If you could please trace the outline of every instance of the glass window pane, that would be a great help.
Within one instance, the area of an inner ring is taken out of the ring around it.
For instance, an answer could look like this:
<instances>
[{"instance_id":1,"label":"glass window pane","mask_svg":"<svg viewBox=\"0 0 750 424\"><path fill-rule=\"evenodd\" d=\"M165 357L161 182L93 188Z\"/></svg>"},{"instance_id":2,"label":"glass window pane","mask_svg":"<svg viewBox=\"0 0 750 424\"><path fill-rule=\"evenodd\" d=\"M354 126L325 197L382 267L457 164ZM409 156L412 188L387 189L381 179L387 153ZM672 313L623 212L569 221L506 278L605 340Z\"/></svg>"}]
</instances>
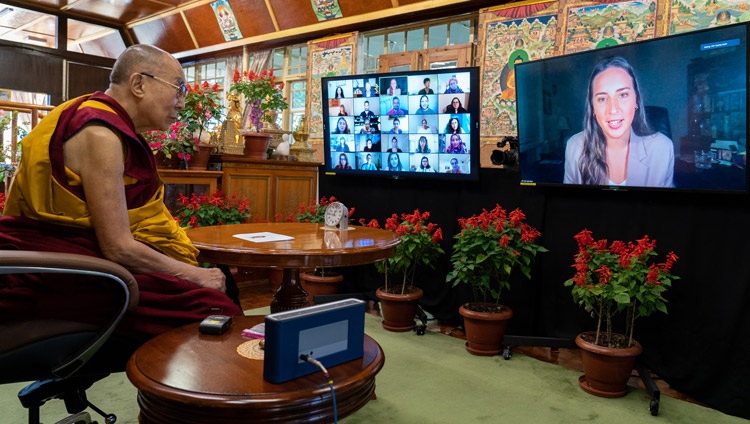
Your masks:
<instances>
[{"instance_id":1,"label":"glass window pane","mask_svg":"<svg viewBox=\"0 0 750 424\"><path fill-rule=\"evenodd\" d=\"M450 45L454 45L468 43L471 41L471 21L467 20L467 21L456 22L450 24Z\"/></svg>"},{"instance_id":2,"label":"glass window pane","mask_svg":"<svg viewBox=\"0 0 750 424\"><path fill-rule=\"evenodd\" d=\"M424 28L417 28L419 29L414 29L407 32L407 38L406 51L420 50L424 48Z\"/></svg>"},{"instance_id":3,"label":"glass window pane","mask_svg":"<svg viewBox=\"0 0 750 424\"><path fill-rule=\"evenodd\" d=\"M186 81L187 83L191 83L191 84L195 83L195 66L188 66L183 68L184 70Z\"/></svg>"},{"instance_id":4,"label":"glass window pane","mask_svg":"<svg viewBox=\"0 0 750 424\"><path fill-rule=\"evenodd\" d=\"M378 57L384 53L384 45L385 35L374 35L366 38L365 42L364 65L364 73L376 72L378 67Z\"/></svg>"},{"instance_id":5,"label":"glass window pane","mask_svg":"<svg viewBox=\"0 0 750 424\"><path fill-rule=\"evenodd\" d=\"M293 91L292 93L290 107L293 109L299 109L305 107L306 95L306 91L303 90L299 91Z\"/></svg>"},{"instance_id":6,"label":"glass window pane","mask_svg":"<svg viewBox=\"0 0 750 424\"><path fill-rule=\"evenodd\" d=\"M72 19L68 19L68 31L67 50L70 51L104 57L117 58L126 48L125 44L117 29L79 21Z\"/></svg>"},{"instance_id":7,"label":"glass window pane","mask_svg":"<svg viewBox=\"0 0 750 424\"><path fill-rule=\"evenodd\" d=\"M404 52L404 32L397 32L395 33L388 34L388 44L387 53L393 53Z\"/></svg>"},{"instance_id":8,"label":"glass window pane","mask_svg":"<svg viewBox=\"0 0 750 424\"><path fill-rule=\"evenodd\" d=\"M278 48L273 51L272 63L272 67L274 71L274 74L279 75L277 76L283 75L284 63L284 56L285 48Z\"/></svg>"},{"instance_id":9,"label":"glass window pane","mask_svg":"<svg viewBox=\"0 0 750 424\"><path fill-rule=\"evenodd\" d=\"M447 33L448 28L446 24L442 24L440 25L435 25L430 27L428 31L428 48L433 48L446 46L448 38Z\"/></svg>"},{"instance_id":10,"label":"glass window pane","mask_svg":"<svg viewBox=\"0 0 750 424\"><path fill-rule=\"evenodd\" d=\"M377 35L368 38L366 53L367 57L374 57L376 58L384 53L384 47L385 35Z\"/></svg>"}]
</instances>

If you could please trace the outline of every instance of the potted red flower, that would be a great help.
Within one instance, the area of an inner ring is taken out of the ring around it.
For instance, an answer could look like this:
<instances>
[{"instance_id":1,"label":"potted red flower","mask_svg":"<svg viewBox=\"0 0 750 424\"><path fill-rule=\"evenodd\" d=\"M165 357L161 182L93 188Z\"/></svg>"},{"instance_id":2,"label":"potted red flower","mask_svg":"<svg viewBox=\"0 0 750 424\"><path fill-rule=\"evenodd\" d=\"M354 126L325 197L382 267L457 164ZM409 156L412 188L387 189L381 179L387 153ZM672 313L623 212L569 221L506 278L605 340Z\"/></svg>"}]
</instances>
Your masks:
<instances>
[{"instance_id":1,"label":"potted red flower","mask_svg":"<svg viewBox=\"0 0 750 424\"><path fill-rule=\"evenodd\" d=\"M167 131L150 130L142 134L157 159L157 166L160 167L177 169L181 167L180 164L189 162L192 156L197 152L199 141L193 134L186 123L180 121L176 121L171 125Z\"/></svg>"},{"instance_id":2,"label":"potted red flower","mask_svg":"<svg viewBox=\"0 0 750 424\"><path fill-rule=\"evenodd\" d=\"M205 81L201 84L187 85L188 92L185 98L184 107L178 113L178 120L186 124L186 131L198 139L198 147L189 164L190 169L206 169L208 165L210 154L214 147L211 143L209 129L210 123L221 125L223 109L220 86L216 83L212 85Z\"/></svg>"},{"instance_id":3,"label":"potted red flower","mask_svg":"<svg viewBox=\"0 0 750 424\"><path fill-rule=\"evenodd\" d=\"M401 238L401 243L397 246L393 257L375 264L377 270L385 275L385 285L376 291L376 295L381 301L383 320L382 324L385 329L392 331L411 331L415 326L414 320L419 299L423 296L422 290L414 285L414 280L418 269L422 266L434 268L435 261L445 253L440 244L443 238L442 231L437 224L429 222L430 212L421 212L416 208L412 214L404 213L400 215L394 214L386 220L384 228L394 232ZM367 223L360 219L361 224L376 228L380 227L375 219Z\"/></svg>"},{"instance_id":4,"label":"potted red flower","mask_svg":"<svg viewBox=\"0 0 750 424\"><path fill-rule=\"evenodd\" d=\"M575 277L565 281L565 286L570 287L574 301L597 319L596 331L581 333L576 339L576 343L582 350L584 374L579 380L580 387L589 393L605 397L618 397L627 394L627 384L636 358L642 351L642 346L632 337L636 318L649 316L656 311L667 312L666 300L663 296L673 281L680 278L671 274L671 270L678 257L672 252L667 253L665 262L656 263L656 241L650 239L648 235L634 242L613 241L609 245L606 239L595 240L590 230L584 229L575 236L579 248L574 258ZM624 314L625 333L618 333L613 330L616 315Z\"/></svg>"},{"instance_id":5,"label":"potted red flower","mask_svg":"<svg viewBox=\"0 0 750 424\"><path fill-rule=\"evenodd\" d=\"M245 104L242 116L242 134L245 141L245 155L251 157L265 159L272 135L261 133L265 122L271 124L277 111L287 109L288 105L283 95L284 82L277 82L272 70L264 70L258 74L252 71L239 72L235 70L229 91L235 95L243 95Z\"/></svg>"},{"instance_id":6,"label":"potted red flower","mask_svg":"<svg viewBox=\"0 0 750 424\"><path fill-rule=\"evenodd\" d=\"M500 303L502 291L510 289L510 277L516 269L524 276L530 280L531 262L539 252L544 252L548 250L535 242L541 233L525 222L525 216L520 208L508 213L498 204L491 210L484 210L478 215L459 219L461 230L455 237L451 259L452 269L445 279L455 287L459 284L468 284L472 289L473 301L460 306L459 312L464 318L464 323L467 339L467 350L474 355L493 356L502 350L502 340L508 320L512 317L512 309Z\"/></svg>"},{"instance_id":7,"label":"potted red flower","mask_svg":"<svg viewBox=\"0 0 750 424\"><path fill-rule=\"evenodd\" d=\"M251 218L249 201L245 198L239 199L236 193L229 197L219 190L210 195L206 194L199 194L191 193L190 198L180 193L179 200L182 206L175 212L174 217L182 227L186 227L190 228L202 226L248 223Z\"/></svg>"}]
</instances>

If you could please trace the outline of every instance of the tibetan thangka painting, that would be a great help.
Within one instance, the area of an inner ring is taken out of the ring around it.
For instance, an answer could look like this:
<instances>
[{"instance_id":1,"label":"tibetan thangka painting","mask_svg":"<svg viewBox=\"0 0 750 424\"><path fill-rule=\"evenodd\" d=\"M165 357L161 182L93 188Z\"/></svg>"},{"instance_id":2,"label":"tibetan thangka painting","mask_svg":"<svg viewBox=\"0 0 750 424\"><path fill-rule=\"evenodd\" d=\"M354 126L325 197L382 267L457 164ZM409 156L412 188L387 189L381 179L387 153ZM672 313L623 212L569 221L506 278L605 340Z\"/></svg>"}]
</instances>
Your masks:
<instances>
[{"instance_id":1,"label":"tibetan thangka painting","mask_svg":"<svg viewBox=\"0 0 750 424\"><path fill-rule=\"evenodd\" d=\"M317 149L316 156L320 155L321 162L323 149L315 144L322 144L323 134L321 78L325 77L349 75L353 74L355 68L356 42L358 33L354 32L345 35L308 42L308 61L311 65L310 79L308 81L308 94L310 101L310 117L309 121L310 137L310 143Z\"/></svg>"},{"instance_id":2,"label":"tibetan thangka painting","mask_svg":"<svg viewBox=\"0 0 750 424\"><path fill-rule=\"evenodd\" d=\"M614 45L633 42L653 38L656 34L656 25L657 7L655 1L648 2L630 1L631 2L611 3L568 8L565 32L565 50L566 54Z\"/></svg>"},{"instance_id":3,"label":"tibetan thangka painting","mask_svg":"<svg viewBox=\"0 0 750 424\"><path fill-rule=\"evenodd\" d=\"M742 22L750 20L750 12L747 0L708 0L698 1L674 0L671 4L669 27L669 33L673 34L703 29L720 25Z\"/></svg>"},{"instance_id":4,"label":"tibetan thangka painting","mask_svg":"<svg viewBox=\"0 0 750 424\"><path fill-rule=\"evenodd\" d=\"M507 9L489 9L480 14L480 22L484 22L482 97L482 112L480 125L482 129L482 145L493 144L502 136L515 136L517 131L516 116L515 64L553 56L558 24L557 13L549 14L550 10L556 11L556 2L547 2ZM537 15L515 19L509 18L527 13L537 13Z\"/></svg>"}]
</instances>

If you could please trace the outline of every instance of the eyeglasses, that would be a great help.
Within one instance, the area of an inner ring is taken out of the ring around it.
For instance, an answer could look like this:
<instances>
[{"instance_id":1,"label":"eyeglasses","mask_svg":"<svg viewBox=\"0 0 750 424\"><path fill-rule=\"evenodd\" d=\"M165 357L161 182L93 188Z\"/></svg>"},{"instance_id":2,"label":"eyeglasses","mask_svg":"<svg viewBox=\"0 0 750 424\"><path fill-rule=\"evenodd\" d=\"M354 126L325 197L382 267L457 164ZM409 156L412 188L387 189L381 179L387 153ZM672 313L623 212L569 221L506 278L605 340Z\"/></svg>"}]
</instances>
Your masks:
<instances>
[{"instance_id":1,"label":"eyeglasses","mask_svg":"<svg viewBox=\"0 0 750 424\"><path fill-rule=\"evenodd\" d=\"M150 74L145 72L141 72L138 74L149 77L156 80L166 84L176 89L177 91L176 96L181 99L183 99L188 95L188 90L184 82L179 85L179 86L169 82L163 79Z\"/></svg>"}]
</instances>

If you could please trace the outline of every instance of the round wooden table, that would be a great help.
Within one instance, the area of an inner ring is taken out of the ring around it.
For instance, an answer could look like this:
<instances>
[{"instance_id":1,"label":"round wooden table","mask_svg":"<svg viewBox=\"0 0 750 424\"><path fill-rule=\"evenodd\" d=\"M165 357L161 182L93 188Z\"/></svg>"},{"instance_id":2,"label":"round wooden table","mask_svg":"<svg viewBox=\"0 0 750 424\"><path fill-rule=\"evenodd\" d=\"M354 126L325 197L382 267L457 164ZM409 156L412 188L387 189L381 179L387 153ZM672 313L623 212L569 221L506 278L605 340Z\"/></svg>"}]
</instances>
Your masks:
<instances>
[{"instance_id":1,"label":"round wooden table","mask_svg":"<svg viewBox=\"0 0 750 424\"><path fill-rule=\"evenodd\" d=\"M263 361L249 358L238 353L238 347L248 341L241 336L242 330L262 322L263 316L235 317L230 329L223 335L200 335L197 322L157 336L140 347L129 360L126 371L129 379L138 390L139 420L140 424L301 423L333 423L333 401L327 380L322 373L315 373L280 384L273 384L263 380ZM378 343L365 334L363 357L328 369L334 385L339 418L349 415L359 409L374 397L376 375L384 365L384 354Z\"/></svg>"},{"instance_id":2,"label":"round wooden table","mask_svg":"<svg viewBox=\"0 0 750 424\"><path fill-rule=\"evenodd\" d=\"M199 260L219 264L232 266L280 268L284 270L282 284L275 293L271 306L271 311L276 312L308 306L307 295L299 283L300 268L316 268L359 265L372 263L392 257L401 239L393 232L385 230L360 226L351 226L349 230L325 230L322 224L308 223L255 223L198 227L188 230L187 235L200 251ZM253 242L234 236L240 234L254 234L267 232L293 237L291 240L271 242Z\"/></svg>"}]
</instances>

